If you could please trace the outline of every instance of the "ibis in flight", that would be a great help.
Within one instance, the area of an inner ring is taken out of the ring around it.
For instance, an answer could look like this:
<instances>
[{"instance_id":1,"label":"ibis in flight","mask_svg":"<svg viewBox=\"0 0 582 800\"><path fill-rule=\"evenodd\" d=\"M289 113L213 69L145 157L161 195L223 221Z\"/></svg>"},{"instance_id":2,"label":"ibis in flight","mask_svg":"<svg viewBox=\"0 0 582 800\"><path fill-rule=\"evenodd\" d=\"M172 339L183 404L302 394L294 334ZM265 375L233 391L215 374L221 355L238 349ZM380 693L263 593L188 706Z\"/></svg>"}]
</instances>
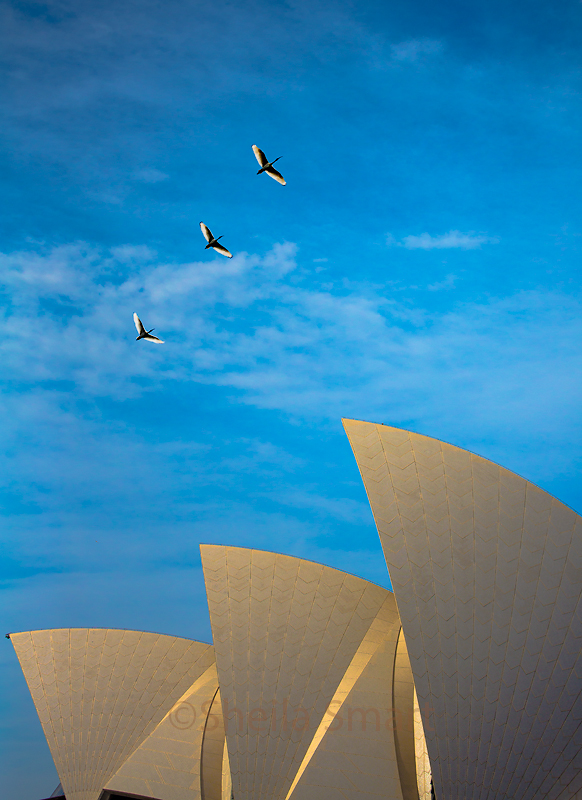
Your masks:
<instances>
[{"instance_id":1,"label":"ibis in flight","mask_svg":"<svg viewBox=\"0 0 582 800\"><path fill-rule=\"evenodd\" d=\"M255 145L252 145L253 151L258 162L261 167L257 173L258 174L265 172L271 177L282 185L286 185L286 182L278 170L273 167L273 164L281 158L280 156L272 162L269 162L263 151Z\"/></svg>"},{"instance_id":2,"label":"ibis in flight","mask_svg":"<svg viewBox=\"0 0 582 800\"><path fill-rule=\"evenodd\" d=\"M151 329L147 332L138 316L134 311L133 317L134 321L138 334L136 341L143 339L157 343L165 343L160 339L150 334L155 329Z\"/></svg>"},{"instance_id":3,"label":"ibis in flight","mask_svg":"<svg viewBox=\"0 0 582 800\"><path fill-rule=\"evenodd\" d=\"M232 254L221 244L218 241L222 236L215 238L209 228L202 222L200 222L200 228L208 244L206 245L205 249L212 248L217 252L229 258L232 258Z\"/></svg>"}]
</instances>

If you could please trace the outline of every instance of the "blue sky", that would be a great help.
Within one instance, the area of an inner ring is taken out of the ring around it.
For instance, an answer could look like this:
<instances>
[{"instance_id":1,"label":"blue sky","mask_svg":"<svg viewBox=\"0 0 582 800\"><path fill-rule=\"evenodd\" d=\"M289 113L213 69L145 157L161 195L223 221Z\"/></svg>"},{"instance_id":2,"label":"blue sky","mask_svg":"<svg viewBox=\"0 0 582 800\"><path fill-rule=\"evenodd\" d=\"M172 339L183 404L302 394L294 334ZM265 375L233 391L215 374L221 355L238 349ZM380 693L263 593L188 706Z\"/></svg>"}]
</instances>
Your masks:
<instances>
[{"instance_id":1,"label":"blue sky","mask_svg":"<svg viewBox=\"0 0 582 800\"><path fill-rule=\"evenodd\" d=\"M0 250L2 405L0 487L2 590L0 609L3 631L84 625L146 629L205 639L210 637L198 551L200 541L262 547L318 560L385 584L387 575L367 501L339 419L344 415L406 427L470 449L514 469L580 511L582 356L580 86L581 5L577 2L336 2L80 2L7 2L1 12L2 112ZM0 651L2 777L7 797L32 800L49 795L58 780L9 642ZM252 143L277 157L288 186L257 175ZM231 262L204 248L197 222L203 219L235 255ZM134 340L133 310L167 342L162 348Z\"/></svg>"}]
</instances>

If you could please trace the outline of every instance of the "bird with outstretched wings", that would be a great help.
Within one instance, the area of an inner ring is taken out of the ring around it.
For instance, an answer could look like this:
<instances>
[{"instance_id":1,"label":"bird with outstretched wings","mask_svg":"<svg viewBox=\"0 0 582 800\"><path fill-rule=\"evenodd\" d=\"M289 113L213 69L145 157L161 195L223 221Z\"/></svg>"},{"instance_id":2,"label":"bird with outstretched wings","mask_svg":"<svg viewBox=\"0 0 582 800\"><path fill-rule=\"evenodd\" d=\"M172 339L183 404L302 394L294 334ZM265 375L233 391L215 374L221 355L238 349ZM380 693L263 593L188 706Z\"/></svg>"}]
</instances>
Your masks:
<instances>
[{"instance_id":1,"label":"bird with outstretched wings","mask_svg":"<svg viewBox=\"0 0 582 800\"><path fill-rule=\"evenodd\" d=\"M229 258L232 258L232 254L218 241L222 236L215 238L206 224L200 221L200 228L208 244L206 245L205 249L212 248L217 252Z\"/></svg>"},{"instance_id":2,"label":"bird with outstretched wings","mask_svg":"<svg viewBox=\"0 0 582 800\"><path fill-rule=\"evenodd\" d=\"M144 326L137 314L134 311L133 317L134 321L138 334L136 341L142 339L156 343L165 343L160 339L150 334L155 329L153 328L147 331Z\"/></svg>"},{"instance_id":3,"label":"bird with outstretched wings","mask_svg":"<svg viewBox=\"0 0 582 800\"><path fill-rule=\"evenodd\" d=\"M286 185L286 181L278 170L273 167L273 164L281 158L280 156L272 162L269 162L263 151L255 145L251 145L260 168L257 174L264 172L282 185Z\"/></svg>"}]
</instances>

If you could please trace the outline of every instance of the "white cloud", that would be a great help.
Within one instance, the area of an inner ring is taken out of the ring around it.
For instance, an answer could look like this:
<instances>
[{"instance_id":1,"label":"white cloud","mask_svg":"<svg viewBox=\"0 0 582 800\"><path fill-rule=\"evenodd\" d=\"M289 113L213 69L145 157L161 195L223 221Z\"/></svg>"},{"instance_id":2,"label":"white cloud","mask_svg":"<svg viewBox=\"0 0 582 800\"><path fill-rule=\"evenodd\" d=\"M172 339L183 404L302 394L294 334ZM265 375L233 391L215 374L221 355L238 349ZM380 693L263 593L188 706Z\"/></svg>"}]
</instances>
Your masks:
<instances>
[{"instance_id":1,"label":"white cloud","mask_svg":"<svg viewBox=\"0 0 582 800\"><path fill-rule=\"evenodd\" d=\"M154 184L165 181L169 178L169 175L155 168L143 168L136 170L133 174L133 178L138 181Z\"/></svg>"},{"instance_id":2,"label":"white cloud","mask_svg":"<svg viewBox=\"0 0 582 800\"><path fill-rule=\"evenodd\" d=\"M403 62L417 62L421 56L432 55L438 53L442 50L442 43L437 40L424 38L405 41L391 45L391 56L394 61Z\"/></svg>"},{"instance_id":3,"label":"white cloud","mask_svg":"<svg viewBox=\"0 0 582 800\"><path fill-rule=\"evenodd\" d=\"M436 291L449 290L455 288L455 284L458 277L453 274L447 274L443 280L430 284L426 287L428 291Z\"/></svg>"},{"instance_id":4,"label":"white cloud","mask_svg":"<svg viewBox=\"0 0 582 800\"><path fill-rule=\"evenodd\" d=\"M315 514L321 514L342 520L348 521L358 525L364 525L370 523L370 506L364 502L359 502L345 498L330 498L321 496L317 494L299 489L282 492L277 491L269 495L276 502L296 508L305 508Z\"/></svg>"},{"instance_id":5,"label":"white cloud","mask_svg":"<svg viewBox=\"0 0 582 800\"><path fill-rule=\"evenodd\" d=\"M534 427L557 440L578 418L581 357L577 343L582 337L581 301L559 293L523 292L510 297L453 305L438 313L414 306L406 293L352 282L349 289L322 282L297 269L294 244L277 245L265 256L238 254L231 260L210 257L207 261L174 265L144 259L138 272L128 250L104 254L80 244L43 253L17 253L0 257L0 265L10 300L4 312L1 354L5 379L38 384L39 393L46 382L69 381L77 396L133 398L167 381L210 384L233 390L233 400L306 418L335 421L341 416L356 416L407 424L459 441L459 431L510 431L514 439ZM131 315L134 310L167 341L163 348L136 341ZM450 287L455 277L450 275L428 287L433 291Z\"/></svg>"},{"instance_id":6,"label":"white cloud","mask_svg":"<svg viewBox=\"0 0 582 800\"><path fill-rule=\"evenodd\" d=\"M130 263L134 262L140 265L144 262L150 261L156 258L157 252L146 246L121 245L123 246L113 247L110 252L114 260L126 263Z\"/></svg>"},{"instance_id":7,"label":"white cloud","mask_svg":"<svg viewBox=\"0 0 582 800\"><path fill-rule=\"evenodd\" d=\"M499 238L470 232L464 233L458 230L452 230L447 233L437 236L433 236L428 233L423 233L420 235L411 235L404 237L399 244L407 249L425 249L423 250L456 248L465 249L475 249L480 248L482 244L489 243L498 243ZM395 243L394 237L390 234L387 239L388 246Z\"/></svg>"}]
</instances>

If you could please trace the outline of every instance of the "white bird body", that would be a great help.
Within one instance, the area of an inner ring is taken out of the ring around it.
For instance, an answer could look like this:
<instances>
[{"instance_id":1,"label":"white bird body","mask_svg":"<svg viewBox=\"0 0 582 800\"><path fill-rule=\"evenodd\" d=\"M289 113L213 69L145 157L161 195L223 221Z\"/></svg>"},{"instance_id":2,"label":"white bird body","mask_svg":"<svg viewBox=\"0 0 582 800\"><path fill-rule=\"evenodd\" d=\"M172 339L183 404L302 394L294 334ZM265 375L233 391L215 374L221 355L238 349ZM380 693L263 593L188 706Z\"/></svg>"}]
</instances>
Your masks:
<instances>
[{"instance_id":1,"label":"white bird body","mask_svg":"<svg viewBox=\"0 0 582 800\"><path fill-rule=\"evenodd\" d=\"M150 329L150 331L146 331L146 330L137 314L134 311L133 317L134 321L138 334L136 341L143 339L154 342L159 344L164 343L161 339L150 334L155 329Z\"/></svg>"},{"instance_id":2,"label":"white bird body","mask_svg":"<svg viewBox=\"0 0 582 800\"><path fill-rule=\"evenodd\" d=\"M209 228L202 222L200 222L200 227L204 237L208 243L204 249L212 248L217 252L229 258L232 258L232 254L221 244L218 241L222 236L215 238Z\"/></svg>"},{"instance_id":3,"label":"white bird body","mask_svg":"<svg viewBox=\"0 0 582 800\"><path fill-rule=\"evenodd\" d=\"M263 151L255 145L251 145L256 158L261 168L257 173L258 174L265 172L276 181L282 185L286 185L286 182L280 172L273 167L273 164L281 158L280 156L272 162L269 162Z\"/></svg>"}]
</instances>

